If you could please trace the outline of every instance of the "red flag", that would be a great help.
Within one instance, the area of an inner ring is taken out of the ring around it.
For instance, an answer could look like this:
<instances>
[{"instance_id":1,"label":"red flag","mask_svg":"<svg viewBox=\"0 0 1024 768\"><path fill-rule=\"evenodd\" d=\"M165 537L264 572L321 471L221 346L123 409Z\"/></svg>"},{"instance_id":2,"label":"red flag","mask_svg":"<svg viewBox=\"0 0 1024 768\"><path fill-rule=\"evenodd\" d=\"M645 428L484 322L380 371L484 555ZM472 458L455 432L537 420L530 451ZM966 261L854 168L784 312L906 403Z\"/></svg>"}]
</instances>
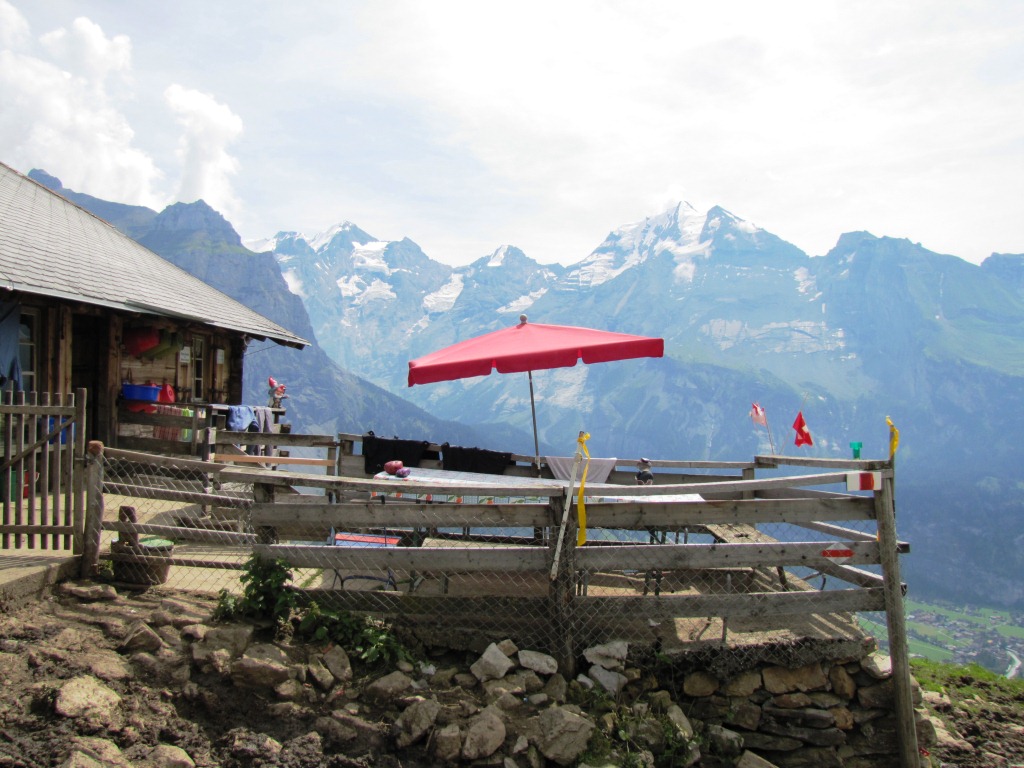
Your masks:
<instances>
[{"instance_id":1,"label":"red flag","mask_svg":"<svg viewBox=\"0 0 1024 768\"><path fill-rule=\"evenodd\" d=\"M813 445L813 440L803 416L802 411L799 411L792 427L796 430L795 443L796 446L809 445Z\"/></svg>"},{"instance_id":2,"label":"red flag","mask_svg":"<svg viewBox=\"0 0 1024 768\"><path fill-rule=\"evenodd\" d=\"M755 424L759 424L763 426L767 426L766 411L756 402L752 404L752 408L749 415L752 420Z\"/></svg>"}]
</instances>

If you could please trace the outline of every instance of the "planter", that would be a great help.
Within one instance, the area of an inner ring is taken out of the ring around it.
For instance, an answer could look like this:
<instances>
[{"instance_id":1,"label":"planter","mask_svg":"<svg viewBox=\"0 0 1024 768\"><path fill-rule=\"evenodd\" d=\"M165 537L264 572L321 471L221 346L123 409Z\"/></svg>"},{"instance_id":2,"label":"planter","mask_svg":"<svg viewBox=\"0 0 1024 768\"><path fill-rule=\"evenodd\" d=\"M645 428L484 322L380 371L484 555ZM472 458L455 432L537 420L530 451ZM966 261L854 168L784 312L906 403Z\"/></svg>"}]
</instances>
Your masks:
<instances>
[{"instance_id":1,"label":"planter","mask_svg":"<svg viewBox=\"0 0 1024 768\"><path fill-rule=\"evenodd\" d=\"M120 555L139 556L147 558L161 558L161 560L143 561L133 561L113 559L113 571L115 581L131 584L146 585L156 585L166 583L171 565L162 558L169 558L173 552L174 544L169 540L152 537L144 537L136 543L129 541L115 541L111 543L111 554L115 556Z\"/></svg>"}]
</instances>

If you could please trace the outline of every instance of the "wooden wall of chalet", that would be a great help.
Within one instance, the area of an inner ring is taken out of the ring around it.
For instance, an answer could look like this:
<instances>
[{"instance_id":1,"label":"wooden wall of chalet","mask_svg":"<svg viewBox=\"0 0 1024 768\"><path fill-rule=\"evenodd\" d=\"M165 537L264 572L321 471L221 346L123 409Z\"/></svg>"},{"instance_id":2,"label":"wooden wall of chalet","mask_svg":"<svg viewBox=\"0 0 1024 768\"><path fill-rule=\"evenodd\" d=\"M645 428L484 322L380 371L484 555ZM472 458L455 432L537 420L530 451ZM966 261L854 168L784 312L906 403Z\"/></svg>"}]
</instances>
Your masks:
<instances>
[{"instance_id":1,"label":"wooden wall of chalet","mask_svg":"<svg viewBox=\"0 0 1024 768\"><path fill-rule=\"evenodd\" d=\"M242 373L246 341L243 335L198 324L145 315L129 315L105 308L35 296L20 296L18 300L24 314L29 312L35 324L35 376L29 389L39 392L72 392L81 387L89 391L87 439L99 439L111 444L118 433L123 382L130 380L136 384L170 385L175 388L177 401L193 403L240 403L242 396ZM124 335L130 328L150 327L158 333L179 334L180 343L156 353L129 354L124 347Z\"/></svg>"}]
</instances>

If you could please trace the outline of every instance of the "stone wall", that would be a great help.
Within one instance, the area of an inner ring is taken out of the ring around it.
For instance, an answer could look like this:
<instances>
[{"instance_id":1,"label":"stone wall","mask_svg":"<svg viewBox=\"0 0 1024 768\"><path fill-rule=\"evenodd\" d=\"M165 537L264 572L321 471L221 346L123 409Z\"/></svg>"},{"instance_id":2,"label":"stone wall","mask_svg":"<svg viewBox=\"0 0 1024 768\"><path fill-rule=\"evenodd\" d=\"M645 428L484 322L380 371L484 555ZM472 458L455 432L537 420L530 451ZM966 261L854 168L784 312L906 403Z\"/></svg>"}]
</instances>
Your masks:
<instances>
[{"instance_id":1,"label":"stone wall","mask_svg":"<svg viewBox=\"0 0 1024 768\"><path fill-rule=\"evenodd\" d=\"M683 675L680 690L675 691L677 703L689 716L714 728L724 728L741 737L743 746L781 768L886 768L899 765L894 685L890 659L878 651L856 658L811 662L795 668L767 664L723 678L697 668ZM919 685L912 681L919 747L926 748L935 743L935 730L925 711Z\"/></svg>"}]
</instances>

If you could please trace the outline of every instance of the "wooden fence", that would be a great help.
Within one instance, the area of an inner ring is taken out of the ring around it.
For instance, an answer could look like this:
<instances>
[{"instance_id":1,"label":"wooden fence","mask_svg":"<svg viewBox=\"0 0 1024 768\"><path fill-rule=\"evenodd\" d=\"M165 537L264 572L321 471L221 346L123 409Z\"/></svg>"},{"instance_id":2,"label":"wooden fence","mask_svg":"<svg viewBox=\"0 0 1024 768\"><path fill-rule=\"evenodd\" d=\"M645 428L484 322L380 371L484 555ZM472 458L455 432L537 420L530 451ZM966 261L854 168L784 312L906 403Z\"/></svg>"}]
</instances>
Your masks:
<instances>
[{"instance_id":1,"label":"wooden fence","mask_svg":"<svg viewBox=\"0 0 1024 768\"><path fill-rule=\"evenodd\" d=\"M3 516L0 525L0 549L7 551L20 550L63 550L81 554L84 519L84 484L82 472L85 437L86 390L80 389L74 394L56 395L6 391L0 404L1 434L0 501Z\"/></svg>"},{"instance_id":2,"label":"wooden fence","mask_svg":"<svg viewBox=\"0 0 1024 768\"><path fill-rule=\"evenodd\" d=\"M477 625L512 638L518 633L546 633L548 649L572 670L581 647L605 631L660 623L682 627L687 619L717 618L721 645L740 635L731 627L784 617L809 617L882 611L886 613L900 719L914 729L898 555L909 547L896 538L892 460L821 460L761 455L749 463L653 462L679 478L684 470L727 471L732 475L685 475L687 482L591 487L585 497L587 543L577 547L580 505L565 483L514 476L484 482L439 480L403 485L390 479L338 474L342 467L363 474L351 435L323 441L325 474L297 472L279 462L275 471L242 458L241 465L177 460L107 449L105 459L152 468L175 467L175 483L163 485L103 476L103 461L92 461L89 541L83 572L98 563L100 531L158 535L186 544L169 557L130 554L104 556L171 566L238 568L251 552L288 562L307 587L307 596L334 607L376 614L457 632ZM103 490L144 507L146 500L179 501L237 520L237 525L201 530L187 526L103 517ZM867 475L878 486L871 495L824 490ZM756 471L795 466L814 472L757 478ZM348 589L347 578L376 579L376 588ZM658 587L674 577L687 579L688 588L675 591ZM241 485L252 490L247 498L225 495L221 488ZM364 546L331 546L338 531ZM822 578L822 588L811 587L807 570ZM215 542L221 558L202 547ZM784 539L770 534L775 529L788 531ZM226 547L237 555L223 558Z\"/></svg>"}]
</instances>

